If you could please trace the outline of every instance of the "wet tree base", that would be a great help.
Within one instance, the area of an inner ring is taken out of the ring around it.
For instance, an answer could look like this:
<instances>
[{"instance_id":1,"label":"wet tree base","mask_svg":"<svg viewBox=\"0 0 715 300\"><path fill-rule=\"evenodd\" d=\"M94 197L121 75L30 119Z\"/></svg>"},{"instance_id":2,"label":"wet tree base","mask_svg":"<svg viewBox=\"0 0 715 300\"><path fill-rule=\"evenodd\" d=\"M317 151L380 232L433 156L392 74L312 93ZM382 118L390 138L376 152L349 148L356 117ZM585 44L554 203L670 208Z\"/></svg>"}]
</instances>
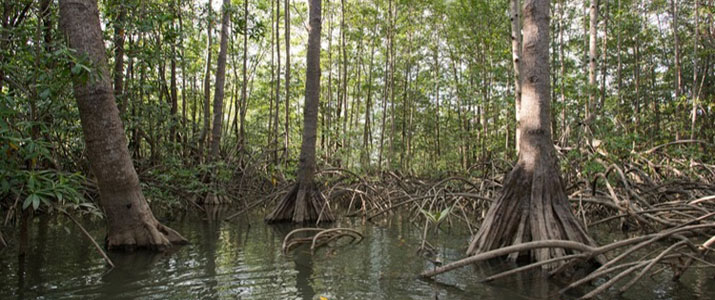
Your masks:
<instances>
[{"instance_id":1,"label":"wet tree base","mask_svg":"<svg viewBox=\"0 0 715 300\"><path fill-rule=\"evenodd\" d=\"M137 225L126 229L122 231L110 233L105 240L105 249L112 251L133 251L143 249L158 251L165 251L175 245L183 245L188 244L188 241L176 231L160 223L151 216L151 219L144 221Z\"/></svg>"},{"instance_id":2,"label":"wet tree base","mask_svg":"<svg viewBox=\"0 0 715 300\"><path fill-rule=\"evenodd\" d=\"M334 218L325 198L315 183L302 184L300 182L295 184L290 190L280 201L278 205L264 220L269 223L284 222L302 223L311 222L333 222Z\"/></svg>"},{"instance_id":3,"label":"wet tree base","mask_svg":"<svg viewBox=\"0 0 715 300\"><path fill-rule=\"evenodd\" d=\"M467 253L471 255L485 252L509 246L533 241L550 240L563 240L579 242L586 245L595 246L595 243L582 228L580 224L572 212L557 169L550 164L543 164L531 172L526 170L521 163L517 165L508 176L504 186L503 194L490 208L484 220L480 229L472 241ZM506 257L511 261L542 262L572 254L569 250L558 248L538 248L520 252L511 253ZM559 267L563 262L542 265L543 269L554 269Z\"/></svg>"}]
</instances>

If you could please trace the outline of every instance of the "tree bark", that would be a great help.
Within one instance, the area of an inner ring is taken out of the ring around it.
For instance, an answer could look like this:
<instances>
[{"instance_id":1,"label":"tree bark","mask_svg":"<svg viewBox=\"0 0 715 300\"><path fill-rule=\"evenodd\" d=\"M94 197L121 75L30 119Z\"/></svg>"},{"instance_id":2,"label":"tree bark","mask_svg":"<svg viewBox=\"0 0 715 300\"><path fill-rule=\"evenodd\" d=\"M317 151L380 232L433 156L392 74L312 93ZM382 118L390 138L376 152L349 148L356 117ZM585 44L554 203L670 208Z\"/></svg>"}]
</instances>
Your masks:
<instances>
[{"instance_id":1,"label":"tree bark","mask_svg":"<svg viewBox=\"0 0 715 300\"><path fill-rule=\"evenodd\" d=\"M374 34L377 30L373 28L372 33L371 51L368 69L368 74L366 104L365 114L364 117L365 121L363 131L363 145L361 152L363 168L368 168L371 162L370 155L372 146L371 125L371 113L372 107L373 81L374 57L375 53L376 39Z\"/></svg>"},{"instance_id":2,"label":"tree bark","mask_svg":"<svg viewBox=\"0 0 715 300\"><path fill-rule=\"evenodd\" d=\"M82 75L73 77L74 92L78 104L83 132L87 148L87 153L93 174L96 176L100 194L100 202L106 214L108 227L106 245L109 250L120 249L146 248L163 250L172 245L186 243L185 239L175 231L159 223L153 215L144 197L128 151L124 129L118 111L109 77L108 65L99 18L99 13L96 0L60 0L60 22L62 30L68 38L69 46L74 49L81 55L86 55L96 69L92 73L89 80L83 80Z\"/></svg>"},{"instance_id":3,"label":"tree bark","mask_svg":"<svg viewBox=\"0 0 715 300\"><path fill-rule=\"evenodd\" d=\"M346 33L345 16L346 5L345 0L341 0L341 39L342 61L342 81L341 79L342 87L342 96L341 101L343 105L343 109L342 130L343 134L342 145L344 147L348 147L348 134L347 130L348 116L348 106L347 99L348 101L347 86L347 75L348 61L345 37L346 37Z\"/></svg>"},{"instance_id":4,"label":"tree bark","mask_svg":"<svg viewBox=\"0 0 715 300\"><path fill-rule=\"evenodd\" d=\"M244 1L244 6L243 51L242 76L241 99L240 111L239 134L239 140L238 147L243 148L245 141L245 116L247 109L247 87L248 83L247 74L247 57L248 49L247 51L248 31L248 1ZM271 128L269 124L269 133ZM269 142L270 144L270 137Z\"/></svg>"},{"instance_id":5,"label":"tree bark","mask_svg":"<svg viewBox=\"0 0 715 300\"><path fill-rule=\"evenodd\" d=\"M595 98L597 86L596 79L596 68L597 46L597 37L598 15L599 0L591 0L590 5L590 15L589 38L589 100L586 105L585 119L587 120L590 118L595 102Z\"/></svg>"},{"instance_id":6,"label":"tree bark","mask_svg":"<svg viewBox=\"0 0 715 300\"><path fill-rule=\"evenodd\" d=\"M280 48L280 32L279 28L280 20L280 0L276 0L275 3L276 8L275 15L276 13L275 28L276 50L276 71L275 94L276 107L275 116L276 145L278 145L279 104L280 104L280 80L281 61ZM283 148L283 158L284 162L286 161L285 152L288 148ZM287 132L284 133L287 134Z\"/></svg>"},{"instance_id":7,"label":"tree bark","mask_svg":"<svg viewBox=\"0 0 715 300\"><path fill-rule=\"evenodd\" d=\"M314 181L316 165L316 146L318 111L320 92L320 62L321 0L309 0L309 13L308 40L306 62L306 71L305 104L303 112L303 133L297 182L293 189L285 196L271 214L265 218L269 222L290 221L297 223L301 223L313 221L332 221L333 217L325 200Z\"/></svg>"},{"instance_id":8,"label":"tree bark","mask_svg":"<svg viewBox=\"0 0 715 300\"><path fill-rule=\"evenodd\" d=\"M212 17L212 0L208 0L207 5L207 54L204 78L203 117L203 127L200 134L199 143L199 162L203 157L204 146L210 129L210 76L211 71L212 45L212 26L213 22Z\"/></svg>"},{"instance_id":9,"label":"tree bark","mask_svg":"<svg viewBox=\"0 0 715 300\"><path fill-rule=\"evenodd\" d=\"M508 175L504 185L502 196L491 206L483 223L470 245L467 253L476 254L507 246L531 241L548 240L571 240L590 245L595 244L584 231L571 211L557 162L557 158L552 141L550 115L551 117L549 46L549 0L526 0L523 8L524 32L521 66L522 70L522 111L520 125L522 130L518 162ZM542 261L567 255L567 249L553 248L555 249L535 249L508 256L514 260L520 256L526 256L535 261ZM548 264L544 266L550 269L559 266L554 264Z\"/></svg>"},{"instance_id":10,"label":"tree bark","mask_svg":"<svg viewBox=\"0 0 715 300\"><path fill-rule=\"evenodd\" d=\"M678 5L677 0L671 0L671 14L672 20L671 22L673 34L674 50L675 60L674 64L675 70L675 76L674 87L675 97L677 100L680 96L682 88L682 78L680 52L680 45L678 33Z\"/></svg>"},{"instance_id":11,"label":"tree bark","mask_svg":"<svg viewBox=\"0 0 715 300\"><path fill-rule=\"evenodd\" d=\"M176 133L177 118L178 108L178 94L176 64L176 58L177 54L176 49L176 36L171 41L171 50L170 73L170 91L171 105L170 112L171 116L170 131L170 140L173 142L178 141L178 137ZM174 21L172 20L171 26L174 27Z\"/></svg>"},{"instance_id":12,"label":"tree bark","mask_svg":"<svg viewBox=\"0 0 715 300\"><path fill-rule=\"evenodd\" d=\"M114 25L114 41L115 47L114 52L115 56L114 75L114 95L121 100L123 96L123 90L124 46L125 39L124 22L126 12L123 3L117 1L116 5L118 10ZM124 111L124 106L119 111Z\"/></svg>"},{"instance_id":13,"label":"tree bark","mask_svg":"<svg viewBox=\"0 0 715 300\"><path fill-rule=\"evenodd\" d=\"M559 5L559 48L560 72L560 101L562 106L561 115L561 128L562 132L560 138L562 142L561 146L567 146L569 139L568 133L571 132L567 129L566 122L566 117L567 105L565 95L565 71L564 38L564 10L564 0L560 0Z\"/></svg>"},{"instance_id":14,"label":"tree bark","mask_svg":"<svg viewBox=\"0 0 715 300\"><path fill-rule=\"evenodd\" d=\"M693 44L693 85L691 89L692 98L693 106L692 104L691 121L691 130L690 139L694 140L696 136L696 123L698 96L697 81L698 75L697 71L698 65L698 54L699 32L699 0L695 0L695 34Z\"/></svg>"},{"instance_id":15,"label":"tree bark","mask_svg":"<svg viewBox=\"0 0 715 300\"><path fill-rule=\"evenodd\" d=\"M284 131L285 129L284 145L285 151L284 162L288 161L289 153L289 144L290 136L289 132L290 118L290 74L291 70L290 61L290 7L289 9L290 0L285 0L285 29L284 27L285 35L286 50L285 75L285 118Z\"/></svg>"},{"instance_id":16,"label":"tree bark","mask_svg":"<svg viewBox=\"0 0 715 300\"><path fill-rule=\"evenodd\" d=\"M216 83L214 97L214 114L211 144L211 151L210 156L214 159L219 156L220 143L222 131L223 115L223 105L225 77L227 49L228 43L228 26L230 14L230 0L223 0L222 13L222 18L220 38L220 47L217 60Z\"/></svg>"},{"instance_id":17,"label":"tree bark","mask_svg":"<svg viewBox=\"0 0 715 300\"><path fill-rule=\"evenodd\" d=\"M512 55L514 75L514 86L515 108L515 118L517 126L516 133L516 151L519 152L519 141L520 131L519 127L521 100L520 68L521 46L522 37L521 34L521 11L520 0L511 0L511 33Z\"/></svg>"},{"instance_id":18,"label":"tree bark","mask_svg":"<svg viewBox=\"0 0 715 300\"><path fill-rule=\"evenodd\" d=\"M622 69L621 46L621 41L622 43L621 36L622 27L621 25L623 21L621 15L622 17L621 4L621 0L618 0L617 7L618 5L617 24L617 50L616 48L617 56L617 73L616 77L617 85L617 92L618 104L623 105L622 97L621 93L622 89Z\"/></svg>"},{"instance_id":19,"label":"tree bark","mask_svg":"<svg viewBox=\"0 0 715 300\"><path fill-rule=\"evenodd\" d=\"M602 50L601 54L602 58L601 67L601 79L600 98L599 103L597 109L599 110L604 107L607 93L606 87L607 67L608 59L607 55L608 37L609 8L609 0L605 0L604 9L604 26L602 44Z\"/></svg>"},{"instance_id":20,"label":"tree bark","mask_svg":"<svg viewBox=\"0 0 715 300\"><path fill-rule=\"evenodd\" d=\"M390 80L390 69L389 69L391 57L390 58L392 43L391 29L392 7L392 1L388 0L389 7L388 10L387 30L386 28L387 36L387 43L385 53L384 80L383 98L381 119L380 138L380 144L378 154L378 170L382 169L383 152L387 111L387 103L389 100L389 94L391 81ZM439 128L437 130L438 143L439 145Z\"/></svg>"}]
</instances>

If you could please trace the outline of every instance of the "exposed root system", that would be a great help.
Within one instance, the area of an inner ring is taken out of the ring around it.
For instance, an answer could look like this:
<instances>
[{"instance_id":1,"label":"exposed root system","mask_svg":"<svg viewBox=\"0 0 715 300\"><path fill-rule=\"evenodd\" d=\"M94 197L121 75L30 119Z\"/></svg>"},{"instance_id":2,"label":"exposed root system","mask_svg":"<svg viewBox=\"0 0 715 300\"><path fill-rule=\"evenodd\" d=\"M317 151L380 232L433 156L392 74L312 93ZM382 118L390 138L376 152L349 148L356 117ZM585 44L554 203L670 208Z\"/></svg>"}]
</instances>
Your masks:
<instances>
[{"instance_id":1,"label":"exposed root system","mask_svg":"<svg viewBox=\"0 0 715 300\"><path fill-rule=\"evenodd\" d=\"M310 244L311 253L314 253L316 249L329 244L330 242L335 241L344 237L348 237L351 238L351 243L357 243L363 239L363 235L358 231L348 228L332 228L328 229L322 228L300 228L292 231L285 236L282 246L282 251L285 255L291 250L300 245L305 244ZM305 237L297 237L297 235L306 234L315 233L314 235Z\"/></svg>"}]
</instances>

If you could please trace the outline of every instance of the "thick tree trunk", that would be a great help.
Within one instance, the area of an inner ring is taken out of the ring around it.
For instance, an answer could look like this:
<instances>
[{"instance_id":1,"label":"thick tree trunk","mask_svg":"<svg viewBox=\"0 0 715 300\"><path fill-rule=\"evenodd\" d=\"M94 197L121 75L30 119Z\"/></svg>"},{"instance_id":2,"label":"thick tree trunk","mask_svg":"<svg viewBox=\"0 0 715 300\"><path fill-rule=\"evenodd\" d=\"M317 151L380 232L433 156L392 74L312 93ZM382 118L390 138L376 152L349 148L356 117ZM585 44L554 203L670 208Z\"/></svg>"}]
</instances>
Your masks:
<instances>
[{"instance_id":1,"label":"thick tree trunk","mask_svg":"<svg viewBox=\"0 0 715 300\"><path fill-rule=\"evenodd\" d=\"M230 12L230 0L223 0L221 31L220 36L220 47L217 62L216 78L213 108L214 116L211 143L211 150L210 155L214 160L219 154L220 142L221 138L223 118L223 102L225 87L224 88L225 80L226 61L228 41L228 27Z\"/></svg>"},{"instance_id":2,"label":"thick tree trunk","mask_svg":"<svg viewBox=\"0 0 715 300\"><path fill-rule=\"evenodd\" d=\"M522 70L522 105L520 125L522 131L518 162L508 175L505 182L502 196L491 206L482 226L472 241L468 250L469 254L479 253L514 244L532 241L555 239L576 241L588 244L594 243L580 226L571 210L558 167L556 154L551 140L549 60L549 0L526 0L523 11L524 21L524 35L521 66ZM526 253L510 256L510 260L526 255L537 262L566 255L567 251L562 248L532 250ZM555 264L548 264L546 268L555 268Z\"/></svg>"},{"instance_id":3,"label":"thick tree trunk","mask_svg":"<svg viewBox=\"0 0 715 300\"><path fill-rule=\"evenodd\" d=\"M96 0L60 0L60 19L61 27L68 38L69 46L77 51L79 55L87 55L95 69L97 76L87 81L78 76L73 79L74 93L78 103L82 127L87 148L87 152L92 171L96 177L100 193L100 202L106 214L108 226L106 245L108 249L128 249L139 248L164 249L174 244L183 244L187 241L175 231L159 223L153 215L142 193L138 177L128 152L124 130L115 101L109 77L108 64L99 19L99 13Z\"/></svg>"},{"instance_id":4,"label":"thick tree trunk","mask_svg":"<svg viewBox=\"0 0 715 300\"><path fill-rule=\"evenodd\" d=\"M321 0L309 0L309 31L306 62L307 66L306 72L305 105L303 113L304 123L297 183L293 189L285 196L271 214L266 217L266 221L270 222L289 221L296 223L315 221L321 221L328 222L333 220L329 207L314 181L316 165L316 146L318 109L320 94L320 60Z\"/></svg>"}]
</instances>

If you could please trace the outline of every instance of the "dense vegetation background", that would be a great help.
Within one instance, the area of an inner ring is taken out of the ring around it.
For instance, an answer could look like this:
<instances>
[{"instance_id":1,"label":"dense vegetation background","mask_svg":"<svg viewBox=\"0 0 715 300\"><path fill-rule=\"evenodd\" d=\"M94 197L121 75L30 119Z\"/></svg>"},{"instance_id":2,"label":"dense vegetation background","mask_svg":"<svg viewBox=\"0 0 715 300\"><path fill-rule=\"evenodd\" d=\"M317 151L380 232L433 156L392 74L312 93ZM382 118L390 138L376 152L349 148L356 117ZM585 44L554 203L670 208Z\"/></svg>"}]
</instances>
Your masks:
<instances>
[{"instance_id":1,"label":"dense vegetation background","mask_svg":"<svg viewBox=\"0 0 715 300\"><path fill-rule=\"evenodd\" d=\"M105 1L99 3L116 96L130 149L147 197L153 206L190 207L214 195L222 202L236 202L266 194L272 186L294 178L300 148L307 35L307 3L303 1L231 1L226 77L219 156L213 160L209 154L213 106L221 1ZM503 175L515 159L514 81L508 1L456 0L389 0L367 1L323 1L318 154L319 169L345 168L362 176L377 176L388 170L405 177L442 178L456 174L487 178ZM569 183L588 181L611 164L631 163L662 180L713 180L713 146L715 142L713 61L715 38L712 1L683 1L600 0L597 28L596 84L589 84L589 1L552 1L551 34L552 124L564 176ZM75 98L72 93L71 74L91 77L93 66L68 48L58 26L58 9L53 0L3 2L0 22L0 206L6 225L24 212L78 209L100 215L96 200L97 192L88 166ZM648 151L667 142L689 141ZM645 157L657 150L658 157Z\"/></svg>"}]
</instances>

